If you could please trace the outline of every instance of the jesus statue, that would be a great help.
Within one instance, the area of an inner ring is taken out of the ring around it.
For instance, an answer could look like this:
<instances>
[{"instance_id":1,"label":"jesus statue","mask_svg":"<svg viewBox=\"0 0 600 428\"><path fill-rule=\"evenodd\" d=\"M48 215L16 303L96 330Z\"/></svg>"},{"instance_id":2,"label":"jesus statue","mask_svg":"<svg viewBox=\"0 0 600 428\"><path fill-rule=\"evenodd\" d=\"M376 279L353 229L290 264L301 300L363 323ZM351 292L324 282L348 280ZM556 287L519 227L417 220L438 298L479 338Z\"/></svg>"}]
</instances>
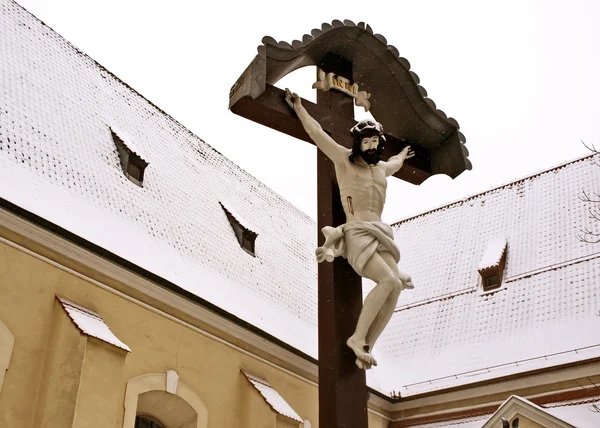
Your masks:
<instances>
[{"instance_id":1,"label":"jesus statue","mask_svg":"<svg viewBox=\"0 0 600 428\"><path fill-rule=\"evenodd\" d=\"M413 287L410 276L398 270L400 251L395 243L391 226L382 222L381 218L386 196L387 178L400 170L405 160L415 155L408 145L398 154L385 161L379 160L386 140L380 123L370 120L364 120L357 123L350 131L354 139L352 150L337 144L308 113L301 103L301 98L286 88L286 101L297 115L307 133L317 146L334 164L342 204L346 217L346 223L336 228L328 226L322 229L326 239L324 245L316 250L317 262L331 261L338 256L345 257L358 275L371 280L377 284L365 299L354 333L346 342L355 354L357 367L368 370L377 363L372 354L373 347L392 316L402 289Z\"/></svg>"}]
</instances>

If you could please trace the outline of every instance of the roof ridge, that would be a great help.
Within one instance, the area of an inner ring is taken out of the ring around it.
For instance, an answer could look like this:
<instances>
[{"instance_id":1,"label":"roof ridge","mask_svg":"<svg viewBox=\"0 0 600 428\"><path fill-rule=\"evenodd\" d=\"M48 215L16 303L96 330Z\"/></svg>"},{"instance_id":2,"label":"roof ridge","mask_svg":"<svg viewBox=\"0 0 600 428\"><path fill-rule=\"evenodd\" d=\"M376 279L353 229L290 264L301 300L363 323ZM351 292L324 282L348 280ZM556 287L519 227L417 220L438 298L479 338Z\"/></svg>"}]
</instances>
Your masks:
<instances>
[{"instance_id":1,"label":"roof ridge","mask_svg":"<svg viewBox=\"0 0 600 428\"><path fill-rule=\"evenodd\" d=\"M255 180L258 185L269 190L287 205L297 211L302 216L314 223L317 223L307 214L301 210L273 189L241 167L201 138L180 122L149 99L120 78L85 52L79 48L60 33L40 19L26 8L14 0L13 3L22 9L34 19L54 33L78 54L91 61L101 72L105 72L118 83L123 85L133 93L145 101L163 115L176 126L189 134L193 139L197 139L201 144L205 144L209 148L213 150L235 168L239 171Z\"/></svg>"},{"instance_id":2,"label":"roof ridge","mask_svg":"<svg viewBox=\"0 0 600 428\"><path fill-rule=\"evenodd\" d=\"M600 152L593 152L593 153L581 156L561 163L553 166L547 169L541 170L524 177L519 178L513 181L508 182L464 197L431 209L391 223L391 226L396 226L409 221L435 212L459 203L463 203L467 201L498 190L535 178L549 172L555 171L600 154Z\"/></svg>"}]
</instances>

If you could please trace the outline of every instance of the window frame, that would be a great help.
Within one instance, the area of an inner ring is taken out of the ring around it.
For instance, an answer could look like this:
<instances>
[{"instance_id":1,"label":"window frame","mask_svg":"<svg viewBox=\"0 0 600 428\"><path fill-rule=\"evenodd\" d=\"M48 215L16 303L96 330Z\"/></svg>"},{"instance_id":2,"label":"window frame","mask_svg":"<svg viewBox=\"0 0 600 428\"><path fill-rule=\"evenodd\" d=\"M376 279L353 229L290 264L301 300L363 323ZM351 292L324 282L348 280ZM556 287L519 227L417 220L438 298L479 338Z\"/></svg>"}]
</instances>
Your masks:
<instances>
[{"instance_id":1,"label":"window frame","mask_svg":"<svg viewBox=\"0 0 600 428\"><path fill-rule=\"evenodd\" d=\"M505 250L499 262L495 265L483 270L478 270L481 278L481 293L484 294L493 293L501 290L505 288L505 286L503 283L503 276L506 264L506 250ZM494 278L496 278L497 283L493 285L489 285L489 281Z\"/></svg>"}]
</instances>

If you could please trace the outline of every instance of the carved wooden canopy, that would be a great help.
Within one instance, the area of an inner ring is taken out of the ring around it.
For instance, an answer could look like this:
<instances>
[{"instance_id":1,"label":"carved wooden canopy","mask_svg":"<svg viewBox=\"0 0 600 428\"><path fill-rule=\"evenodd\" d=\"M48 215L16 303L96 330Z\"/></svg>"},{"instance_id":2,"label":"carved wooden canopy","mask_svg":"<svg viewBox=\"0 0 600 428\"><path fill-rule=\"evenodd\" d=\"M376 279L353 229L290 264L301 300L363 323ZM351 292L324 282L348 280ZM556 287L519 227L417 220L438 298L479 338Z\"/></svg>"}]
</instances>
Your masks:
<instances>
[{"instance_id":1,"label":"carved wooden canopy","mask_svg":"<svg viewBox=\"0 0 600 428\"><path fill-rule=\"evenodd\" d=\"M263 39L257 55L232 88L230 94L230 109L235 113L302 139L309 141L298 120L293 117L284 100L283 92L274 86L280 79L296 69L311 65L319 66L326 57L333 55L343 58L352 63L352 76L346 76L359 85L360 89L370 93L371 113L381 123L391 144L384 154L384 158L397 153L402 146L409 144L414 148L417 156L406 162L411 176L400 174L402 179L418 184L433 174L445 174L454 178L471 167L463 135L456 120L448 117L428 98L425 89L419 85L419 77L411 70L409 61L399 56L398 50L388 43L382 35L374 34L370 26L361 22L357 25L348 20L342 21L335 20L330 24L324 23L321 28L312 30L311 35L304 35L302 41L296 40L291 43L279 42L268 36ZM319 111L319 106L303 101L309 113L320 121L324 129L337 129L343 127L348 131L354 122L351 118L332 117L325 112Z\"/></svg>"}]
</instances>

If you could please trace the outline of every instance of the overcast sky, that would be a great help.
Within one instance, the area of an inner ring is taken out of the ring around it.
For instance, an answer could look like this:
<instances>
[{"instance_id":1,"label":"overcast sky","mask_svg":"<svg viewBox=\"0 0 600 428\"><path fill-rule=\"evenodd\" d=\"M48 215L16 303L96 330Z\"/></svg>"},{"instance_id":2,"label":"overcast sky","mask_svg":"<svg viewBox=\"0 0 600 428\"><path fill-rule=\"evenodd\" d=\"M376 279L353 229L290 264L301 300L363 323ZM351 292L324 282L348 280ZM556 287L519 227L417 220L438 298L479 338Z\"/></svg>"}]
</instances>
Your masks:
<instances>
[{"instance_id":1,"label":"overcast sky","mask_svg":"<svg viewBox=\"0 0 600 428\"><path fill-rule=\"evenodd\" d=\"M234 2L127 0L17 0L25 8L229 158L274 189L312 217L316 218L316 147L241 118L228 111L228 91L256 54L256 48L265 34L289 42L334 19L364 21L388 39L411 64L434 103L447 114L457 119L466 138L473 169L452 180L445 176L434 176L418 187L391 178L384 220L392 222L519 178L588 153L580 141L600 144L599 110L600 90L600 1L385 1L319 1L289 2L267 0ZM313 68L297 71L280 82L309 99L315 99L311 86L316 75Z\"/></svg>"}]
</instances>

